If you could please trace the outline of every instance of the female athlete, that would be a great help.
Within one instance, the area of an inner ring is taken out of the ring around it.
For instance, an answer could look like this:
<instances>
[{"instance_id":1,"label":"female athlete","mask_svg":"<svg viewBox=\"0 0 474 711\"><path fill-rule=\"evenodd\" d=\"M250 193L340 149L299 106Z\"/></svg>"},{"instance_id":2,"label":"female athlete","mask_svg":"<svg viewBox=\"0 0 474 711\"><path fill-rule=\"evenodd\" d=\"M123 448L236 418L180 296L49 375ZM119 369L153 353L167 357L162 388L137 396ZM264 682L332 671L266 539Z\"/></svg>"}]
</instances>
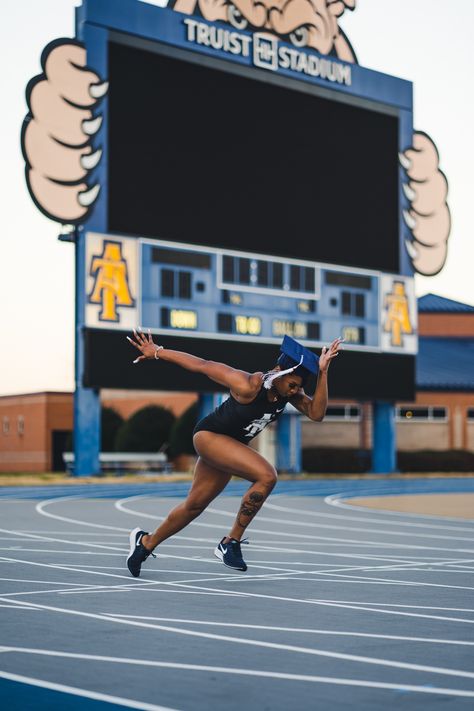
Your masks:
<instances>
[{"instance_id":1,"label":"female athlete","mask_svg":"<svg viewBox=\"0 0 474 711\"><path fill-rule=\"evenodd\" d=\"M285 337L281 348L282 352L274 369L266 373L260 372L248 373L218 362L203 359L184 352L166 349L154 343L150 333L146 335L138 329L129 341L140 353L134 363L149 359L168 361L188 370L200 373L230 390L230 396L214 412L199 421L194 429L193 444L198 455L192 486L185 501L173 509L162 524L152 534L137 528L130 533L130 552L126 563L133 577L138 577L143 563L159 544L180 531L203 512L207 507L223 490L233 475L246 479L251 483L243 499L232 528L216 547L214 553L225 565L244 572L247 568L241 550L242 535L277 483L276 469L258 453L246 445L261 431L280 416L288 402L313 421L323 421L328 399L327 376L330 363L339 353L342 339L336 338L329 347L324 347L319 358L291 338ZM311 374L317 375L316 389L312 398L305 394L302 386Z\"/></svg>"}]
</instances>

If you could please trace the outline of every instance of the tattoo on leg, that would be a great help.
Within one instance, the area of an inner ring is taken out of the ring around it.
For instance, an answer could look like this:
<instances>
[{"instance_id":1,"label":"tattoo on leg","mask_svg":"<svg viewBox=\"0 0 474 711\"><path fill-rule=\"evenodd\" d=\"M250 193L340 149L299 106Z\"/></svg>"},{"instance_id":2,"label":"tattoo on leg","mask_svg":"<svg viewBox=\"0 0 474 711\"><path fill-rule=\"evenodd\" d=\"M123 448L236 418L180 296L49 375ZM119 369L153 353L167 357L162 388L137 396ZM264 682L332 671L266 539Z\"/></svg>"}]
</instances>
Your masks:
<instances>
[{"instance_id":1,"label":"tattoo on leg","mask_svg":"<svg viewBox=\"0 0 474 711\"><path fill-rule=\"evenodd\" d=\"M250 521L256 514L261 507L265 498L264 494L257 491L251 493L248 498L243 501L237 517L238 525L245 529L249 525ZM242 516L250 519L245 522L242 520Z\"/></svg>"}]
</instances>

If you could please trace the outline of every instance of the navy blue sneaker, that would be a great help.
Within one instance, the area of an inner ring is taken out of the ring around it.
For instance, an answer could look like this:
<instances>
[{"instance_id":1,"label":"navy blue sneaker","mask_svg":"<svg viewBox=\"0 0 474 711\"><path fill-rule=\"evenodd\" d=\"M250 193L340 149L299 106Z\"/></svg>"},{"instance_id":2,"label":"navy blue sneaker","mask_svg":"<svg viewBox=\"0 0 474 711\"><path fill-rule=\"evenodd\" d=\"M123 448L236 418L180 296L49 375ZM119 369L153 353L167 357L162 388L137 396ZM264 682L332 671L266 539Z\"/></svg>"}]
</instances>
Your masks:
<instances>
[{"instance_id":1,"label":"navy blue sneaker","mask_svg":"<svg viewBox=\"0 0 474 711\"><path fill-rule=\"evenodd\" d=\"M130 542L130 551L127 560L127 566L132 576L139 577L142 565L150 555L156 557L152 552L145 548L141 541L144 535L148 535L148 533L136 527L130 534L129 538Z\"/></svg>"},{"instance_id":2,"label":"navy blue sneaker","mask_svg":"<svg viewBox=\"0 0 474 711\"><path fill-rule=\"evenodd\" d=\"M247 570L247 566L242 556L241 547L242 543L248 543L247 538L240 541L233 539L224 544L225 536L214 550L214 555L222 561L227 566L236 570L245 571Z\"/></svg>"}]
</instances>

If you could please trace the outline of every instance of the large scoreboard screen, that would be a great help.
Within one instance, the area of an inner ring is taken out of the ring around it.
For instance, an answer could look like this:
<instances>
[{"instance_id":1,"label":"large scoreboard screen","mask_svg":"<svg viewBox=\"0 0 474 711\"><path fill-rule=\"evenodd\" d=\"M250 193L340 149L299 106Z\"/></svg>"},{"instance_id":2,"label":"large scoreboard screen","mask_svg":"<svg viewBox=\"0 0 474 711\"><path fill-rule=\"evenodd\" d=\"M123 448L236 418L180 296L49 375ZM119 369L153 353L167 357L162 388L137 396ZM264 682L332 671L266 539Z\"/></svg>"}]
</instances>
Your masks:
<instances>
[{"instance_id":1,"label":"large scoreboard screen","mask_svg":"<svg viewBox=\"0 0 474 711\"><path fill-rule=\"evenodd\" d=\"M109 53L110 92L109 103L109 231L195 244L395 272L399 270L398 177L398 121L397 116L324 98L310 92L311 85L282 86L123 45L111 43Z\"/></svg>"},{"instance_id":2,"label":"large scoreboard screen","mask_svg":"<svg viewBox=\"0 0 474 711\"><path fill-rule=\"evenodd\" d=\"M332 397L407 399L413 397L417 331L413 273L407 265L401 218L403 198L398 153L411 125L411 107L397 95L403 82L379 74L372 87L372 73L355 66L351 88L304 78L250 61L186 44L186 18L170 10L156 9L156 22L134 34L116 28L91 42L93 56L102 58L110 85L104 105L103 217L85 225L84 278L84 358L83 383L86 387L151 388L170 390L212 390L220 387L199 376L156 362L131 367L133 356L125 337L132 327L150 329L160 344L251 371L269 369L275 364L282 336L289 334L316 350L340 335L346 339L344 357L335 362L330 383Z\"/></svg>"}]
</instances>

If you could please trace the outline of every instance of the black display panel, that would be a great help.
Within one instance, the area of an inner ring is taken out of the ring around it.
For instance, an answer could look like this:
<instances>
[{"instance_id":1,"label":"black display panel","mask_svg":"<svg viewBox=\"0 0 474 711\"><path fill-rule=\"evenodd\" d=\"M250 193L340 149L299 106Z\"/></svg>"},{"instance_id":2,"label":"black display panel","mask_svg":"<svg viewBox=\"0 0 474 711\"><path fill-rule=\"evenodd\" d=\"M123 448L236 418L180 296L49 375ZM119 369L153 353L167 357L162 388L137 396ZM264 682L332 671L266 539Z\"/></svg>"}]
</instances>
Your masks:
<instances>
[{"instance_id":1,"label":"black display panel","mask_svg":"<svg viewBox=\"0 0 474 711\"><path fill-rule=\"evenodd\" d=\"M112 42L109 49L109 231L161 239L387 271L399 272L398 181L398 121L396 117L279 86L276 76L268 83Z\"/></svg>"},{"instance_id":2,"label":"black display panel","mask_svg":"<svg viewBox=\"0 0 474 711\"><path fill-rule=\"evenodd\" d=\"M149 390L210 392L224 389L203 375L196 374L164 361L149 360L139 364L132 363L138 352L124 338L128 333L117 331L112 332L98 329L85 329L85 355L84 386L94 388L145 389ZM412 401L415 396L415 360L414 356L343 351L331 366L329 376L329 390L331 398L374 399L397 401ZM197 356L223 362L249 372L264 371L275 365L279 352L278 346L266 344L245 344L228 340L218 340L212 341L205 339L160 336L159 341L164 347L189 352ZM312 394L314 384L308 383L307 394Z\"/></svg>"}]
</instances>

